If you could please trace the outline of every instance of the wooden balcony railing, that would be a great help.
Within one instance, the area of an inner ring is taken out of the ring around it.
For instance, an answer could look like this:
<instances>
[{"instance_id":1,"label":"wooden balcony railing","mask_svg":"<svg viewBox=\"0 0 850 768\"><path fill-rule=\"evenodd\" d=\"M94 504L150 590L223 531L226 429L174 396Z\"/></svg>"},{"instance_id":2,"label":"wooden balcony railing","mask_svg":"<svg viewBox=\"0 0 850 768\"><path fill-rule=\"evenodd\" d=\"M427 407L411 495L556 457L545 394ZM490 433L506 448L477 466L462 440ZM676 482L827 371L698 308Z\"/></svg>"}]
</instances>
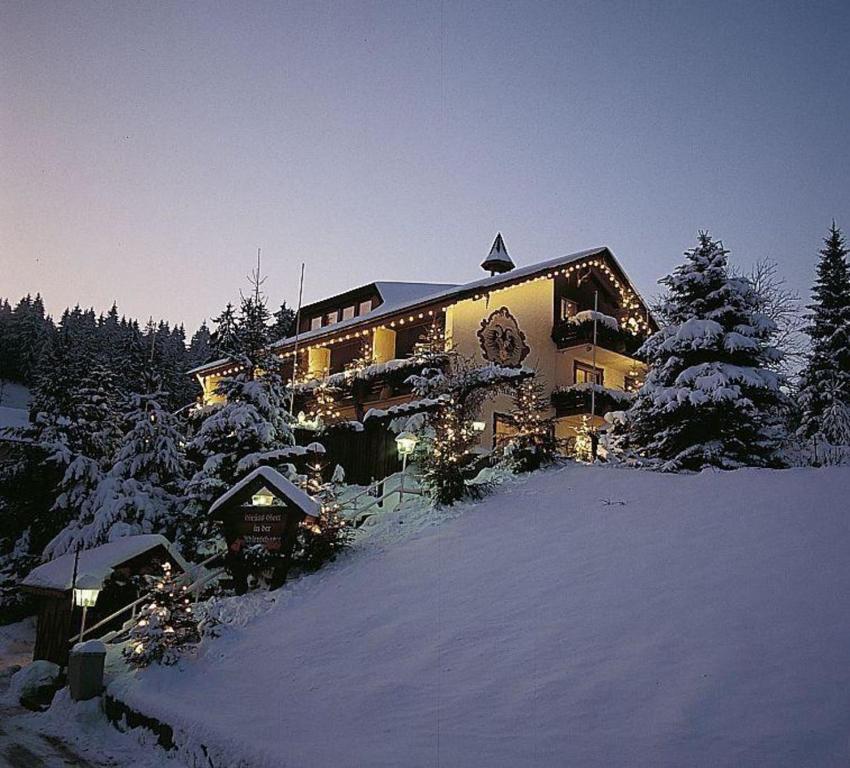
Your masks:
<instances>
[{"instance_id":1,"label":"wooden balcony railing","mask_svg":"<svg viewBox=\"0 0 850 768\"><path fill-rule=\"evenodd\" d=\"M602 348L628 356L633 356L644 342L644 337L620 329L616 330L600 322L597 326L597 345ZM593 340L593 321L587 321L580 323L575 323L568 321L562 321L555 324L552 331L552 338L559 349L566 349L572 347L591 344Z\"/></svg>"}]
</instances>

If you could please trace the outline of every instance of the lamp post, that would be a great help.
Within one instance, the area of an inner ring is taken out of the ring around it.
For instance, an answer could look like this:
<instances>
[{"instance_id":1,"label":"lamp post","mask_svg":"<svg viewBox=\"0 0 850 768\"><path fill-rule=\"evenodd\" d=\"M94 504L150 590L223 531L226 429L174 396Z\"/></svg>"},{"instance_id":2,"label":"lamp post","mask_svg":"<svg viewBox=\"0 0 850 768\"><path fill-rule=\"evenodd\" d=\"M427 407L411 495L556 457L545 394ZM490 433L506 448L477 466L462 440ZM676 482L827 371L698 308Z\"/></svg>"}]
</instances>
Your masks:
<instances>
[{"instance_id":1,"label":"lamp post","mask_svg":"<svg viewBox=\"0 0 850 768\"><path fill-rule=\"evenodd\" d=\"M418 442L418 438L413 433L405 431L398 434L395 439L399 455L401 456L403 465L402 470L403 474L406 470L406 464L409 455L413 453Z\"/></svg>"},{"instance_id":2,"label":"lamp post","mask_svg":"<svg viewBox=\"0 0 850 768\"><path fill-rule=\"evenodd\" d=\"M85 629L87 610L90 607L94 607L98 598L101 584L99 580L90 576L84 576L76 580L73 590L73 599L76 606L82 607L82 616L81 627L78 641L82 641Z\"/></svg>"}]
</instances>

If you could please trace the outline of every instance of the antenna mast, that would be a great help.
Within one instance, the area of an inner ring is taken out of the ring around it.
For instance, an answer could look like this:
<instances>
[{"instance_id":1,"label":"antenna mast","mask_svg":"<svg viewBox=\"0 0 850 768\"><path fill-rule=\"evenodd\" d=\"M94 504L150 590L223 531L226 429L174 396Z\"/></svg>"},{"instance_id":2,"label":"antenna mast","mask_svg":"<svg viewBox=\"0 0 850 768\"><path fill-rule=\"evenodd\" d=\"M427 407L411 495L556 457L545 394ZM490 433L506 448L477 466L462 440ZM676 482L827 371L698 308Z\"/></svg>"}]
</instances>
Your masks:
<instances>
[{"instance_id":1,"label":"antenna mast","mask_svg":"<svg viewBox=\"0 0 850 768\"><path fill-rule=\"evenodd\" d=\"M289 411L291 417L294 410L295 384L297 379L298 359L298 346L300 331L300 316L302 304L305 265L302 261L300 277L298 301L295 317L295 335L293 355L293 369L291 383L290 406Z\"/></svg>"}]
</instances>

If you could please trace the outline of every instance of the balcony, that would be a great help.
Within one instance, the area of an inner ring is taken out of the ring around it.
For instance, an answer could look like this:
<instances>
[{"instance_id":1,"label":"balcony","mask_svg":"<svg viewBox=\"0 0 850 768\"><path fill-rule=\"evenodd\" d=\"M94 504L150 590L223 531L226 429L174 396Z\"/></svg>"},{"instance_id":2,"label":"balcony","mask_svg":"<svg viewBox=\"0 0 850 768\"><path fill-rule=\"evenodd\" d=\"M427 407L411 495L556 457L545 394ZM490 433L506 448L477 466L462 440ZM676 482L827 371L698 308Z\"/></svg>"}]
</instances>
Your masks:
<instances>
[{"instance_id":1,"label":"balcony","mask_svg":"<svg viewBox=\"0 0 850 768\"><path fill-rule=\"evenodd\" d=\"M615 319L604 315L600 315L607 320L598 319L597 326L597 345L601 347L626 356L633 357L645 340L642 335L638 335L619 329ZM592 313L582 312L577 318L587 314L592 316L577 323L574 319L561 321L555 324L552 331L552 338L559 350L580 346L593 344L593 324Z\"/></svg>"},{"instance_id":2,"label":"balcony","mask_svg":"<svg viewBox=\"0 0 850 768\"><path fill-rule=\"evenodd\" d=\"M591 391L595 392L595 411L596 415L602 416L611 411L627 410L633 401L633 394L620 390L610 389L597 384L583 383L557 388L552 392L551 399L557 417L587 414L591 413Z\"/></svg>"}]
</instances>

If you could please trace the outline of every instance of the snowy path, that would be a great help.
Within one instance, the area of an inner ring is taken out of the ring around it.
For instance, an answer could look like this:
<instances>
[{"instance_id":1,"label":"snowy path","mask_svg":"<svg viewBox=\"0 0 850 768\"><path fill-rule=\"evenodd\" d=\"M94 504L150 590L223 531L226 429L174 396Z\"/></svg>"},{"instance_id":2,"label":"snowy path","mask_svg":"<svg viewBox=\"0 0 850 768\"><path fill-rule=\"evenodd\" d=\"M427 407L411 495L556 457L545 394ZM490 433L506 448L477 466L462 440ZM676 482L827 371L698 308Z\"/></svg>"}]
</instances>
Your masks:
<instances>
[{"instance_id":1,"label":"snowy path","mask_svg":"<svg viewBox=\"0 0 850 768\"><path fill-rule=\"evenodd\" d=\"M16 624L0 626L0 768L158 768L166 764L171 768L182 768L182 763L171 759L162 751L139 744L133 736L122 735L108 724L96 701L74 704L67 698L67 688L57 694L53 707L44 714L36 714L12 702L7 694L12 671L31 662L34 637L34 622L29 619Z\"/></svg>"},{"instance_id":2,"label":"snowy path","mask_svg":"<svg viewBox=\"0 0 850 768\"><path fill-rule=\"evenodd\" d=\"M120 764L113 762L102 762L94 763L82 757L71 747L57 737L39 733L23 726L19 720L28 716L29 712L23 708L3 705L0 708L0 768L65 768L72 766L83 768L102 768L106 766L114 767ZM0 689L0 697L5 696L5 689Z\"/></svg>"}]
</instances>

